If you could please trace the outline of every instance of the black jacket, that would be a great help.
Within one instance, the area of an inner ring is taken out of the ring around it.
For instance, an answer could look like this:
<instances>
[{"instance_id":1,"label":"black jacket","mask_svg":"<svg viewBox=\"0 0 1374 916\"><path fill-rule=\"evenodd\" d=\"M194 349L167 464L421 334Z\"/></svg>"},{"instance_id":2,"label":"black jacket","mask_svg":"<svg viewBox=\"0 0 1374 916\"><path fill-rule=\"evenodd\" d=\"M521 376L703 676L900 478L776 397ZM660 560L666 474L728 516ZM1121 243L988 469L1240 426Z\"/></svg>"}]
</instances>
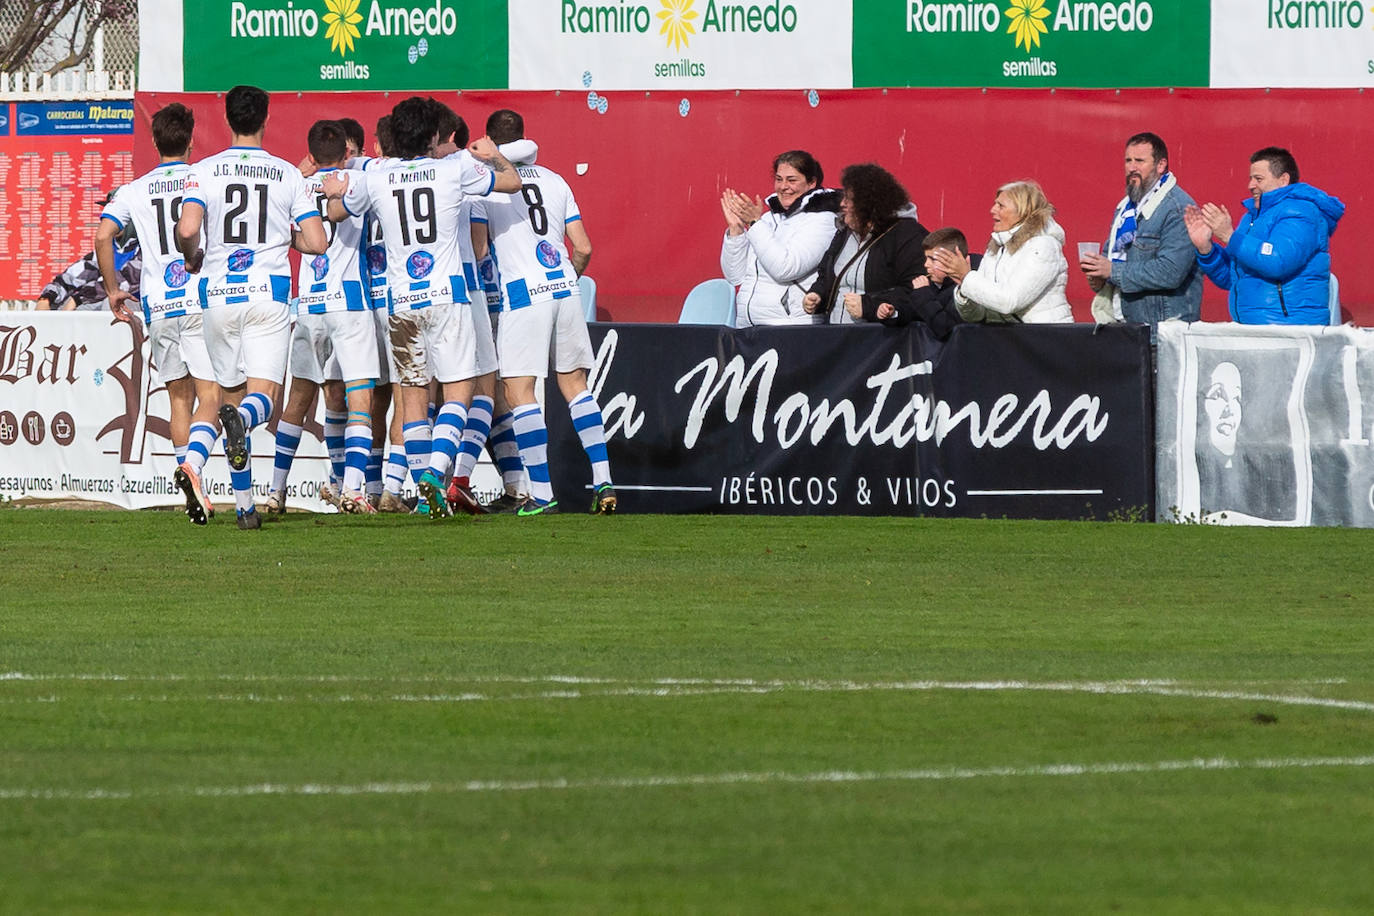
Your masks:
<instances>
[{"instance_id":1,"label":"black jacket","mask_svg":"<svg viewBox=\"0 0 1374 916\"><path fill-rule=\"evenodd\" d=\"M896 305L908 301L913 293L911 280L925 273L923 243L928 231L916 219L900 218L886 230L878 230L878 236L869 248L864 273L863 309L866 316L874 313L879 303L886 302ZM842 226L837 232L819 266L817 278L808 292L818 293L822 301L818 313L829 314L836 304L838 297L838 273L848 265L835 262L852 231Z\"/></svg>"},{"instance_id":2,"label":"black jacket","mask_svg":"<svg viewBox=\"0 0 1374 916\"><path fill-rule=\"evenodd\" d=\"M916 321L924 322L937 339L946 340L956 325L963 322L952 299L958 283L947 277L940 285L929 285L912 291L912 296L905 302L892 304L896 314L880 322L889 327L902 327ZM969 254L971 268L976 269L983 258L980 254ZM876 303L871 313L866 307L864 317L869 320L877 320Z\"/></svg>"}]
</instances>

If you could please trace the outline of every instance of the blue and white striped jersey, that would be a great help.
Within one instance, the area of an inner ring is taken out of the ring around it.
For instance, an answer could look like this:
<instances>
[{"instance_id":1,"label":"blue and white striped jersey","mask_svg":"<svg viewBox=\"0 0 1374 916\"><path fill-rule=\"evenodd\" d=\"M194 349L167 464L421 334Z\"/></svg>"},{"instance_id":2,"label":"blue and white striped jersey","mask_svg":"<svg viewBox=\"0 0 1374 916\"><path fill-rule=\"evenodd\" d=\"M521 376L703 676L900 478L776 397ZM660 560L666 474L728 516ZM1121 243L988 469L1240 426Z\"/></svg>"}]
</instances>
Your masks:
<instances>
[{"instance_id":1,"label":"blue and white striped jersey","mask_svg":"<svg viewBox=\"0 0 1374 916\"><path fill-rule=\"evenodd\" d=\"M326 232L329 237L329 248L321 255L302 255L297 278L298 313L303 314L320 314L344 311L365 311L371 308L369 289L362 260L365 235L364 217L352 216L338 223L326 222ZM322 217L327 209L328 201L321 189L322 177L336 169L322 169L305 180ZM349 173L350 182L362 173Z\"/></svg>"},{"instance_id":2,"label":"blue and white striped jersey","mask_svg":"<svg viewBox=\"0 0 1374 916\"><path fill-rule=\"evenodd\" d=\"M184 200L200 203L206 211L202 228L205 254L199 287L204 307L269 300L286 303L290 297L290 268L287 254L292 240L292 225L320 217L313 195L297 167L257 147L232 147L193 165L187 178Z\"/></svg>"},{"instance_id":3,"label":"blue and white striped jersey","mask_svg":"<svg viewBox=\"0 0 1374 916\"><path fill-rule=\"evenodd\" d=\"M552 170L536 165L518 165L517 171L523 182L519 193L491 195L485 203L485 219L499 272L504 311L514 310L537 302L560 299L572 295L578 279L570 261L564 240L567 224L582 219L571 190L564 179Z\"/></svg>"},{"instance_id":4,"label":"blue and white striped jersey","mask_svg":"<svg viewBox=\"0 0 1374 916\"><path fill-rule=\"evenodd\" d=\"M365 216L365 246L363 255L366 280L373 310L381 310L389 307L389 287L386 268L386 253L380 220L371 216ZM348 169L377 171L387 164L399 161L392 158L374 157L355 157L347 162Z\"/></svg>"},{"instance_id":5,"label":"blue and white striped jersey","mask_svg":"<svg viewBox=\"0 0 1374 916\"><path fill-rule=\"evenodd\" d=\"M199 298L175 241L175 227L180 214L186 180L190 167L183 161L164 163L122 187L102 212L102 218L112 220L121 230L131 222L141 245L143 258L139 290L145 322L184 315L187 308L199 308Z\"/></svg>"},{"instance_id":6,"label":"blue and white striped jersey","mask_svg":"<svg viewBox=\"0 0 1374 916\"><path fill-rule=\"evenodd\" d=\"M378 169L349 174L350 182L342 202L349 215L364 215L379 221L386 254L386 267L393 312L426 307L434 303L469 302L458 239L460 210L465 197L490 194L496 176L470 155L453 159L437 160L426 157L408 160L392 160Z\"/></svg>"}]
</instances>

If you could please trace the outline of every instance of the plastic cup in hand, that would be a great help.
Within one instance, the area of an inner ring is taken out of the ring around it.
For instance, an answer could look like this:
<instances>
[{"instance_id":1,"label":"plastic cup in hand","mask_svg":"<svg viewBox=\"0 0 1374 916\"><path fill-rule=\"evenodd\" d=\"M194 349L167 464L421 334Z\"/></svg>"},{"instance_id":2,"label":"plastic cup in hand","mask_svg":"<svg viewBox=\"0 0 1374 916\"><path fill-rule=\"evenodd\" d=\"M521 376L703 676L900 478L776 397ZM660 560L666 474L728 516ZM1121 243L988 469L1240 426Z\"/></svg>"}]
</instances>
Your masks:
<instances>
[{"instance_id":1,"label":"plastic cup in hand","mask_svg":"<svg viewBox=\"0 0 1374 916\"><path fill-rule=\"evenodd\" d=\"M1098 255L1101 251L1100 244L1096 242L1079 242L1077 245L1079 259L1081 260L1089 255Z\"/></svg>"}]
</instances>

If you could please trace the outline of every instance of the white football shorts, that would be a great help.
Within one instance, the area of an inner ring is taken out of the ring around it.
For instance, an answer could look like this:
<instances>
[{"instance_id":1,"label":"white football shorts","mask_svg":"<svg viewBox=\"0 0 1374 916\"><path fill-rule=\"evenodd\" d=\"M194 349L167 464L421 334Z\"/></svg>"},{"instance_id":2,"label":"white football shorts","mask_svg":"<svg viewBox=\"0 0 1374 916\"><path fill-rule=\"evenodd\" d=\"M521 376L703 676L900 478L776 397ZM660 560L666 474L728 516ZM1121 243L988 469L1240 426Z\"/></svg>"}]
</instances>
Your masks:
<instances>
[{"instance_id":1,"label":"white football shorts","mask_svg":"<svg viewBox=\"0 0 1374 916\"><path fill-rule=\"evenodd\" d=\"M497 329L497 344L501 377L508 378L531 376L541 378L547 377L551 359L556 372L569 372L579 368L591 369L595 361L579 295L575 292L571 296L556 300L543 300L524 307L502 312Z\"/></svg>"},{"instance_id":2,"label":"white football shorts","mask_svg":"<svg viewBox=\"0 0 1374 916\"><path fill-rule=\"evenodd\" d=\"M182 316L157 319L151 323L149 334L151 363L156 368L158 380L165 384L189 375L197 379L212 381L215 377L203 335L203 316L198 312Z\"/></svg>"},{"instance_id":3,"label":"white football shorts","mask_svg":"<svg viewBox=\"0 0 1374 916\"><path fill-rule=\"evenodd\" d=\"M440 303L418 309L398 311L390 316L390 338L395 370L393 381L407 386L424 386L432 379L445 383L467 380L477 376L475 341L471 310L466 304Z\"/></svg>"},{"instance_id":4,"label":"white football shorts","mask_svg":"<svg viewBox=\"0 0 1374 916\"><path fill-rule=\"evenodd\" d=\"M300 314L291 338L290 355L290 375L321 384L327 380L344 380L351 381L377 378L379 369L375 321L369 311L343 311L315 315Z\"/></svg>"},{"instance_id":5,"label":"white football shorts","mask_svg":"<svg viewBox=\"0 0 1374 916\"><path fill-rule=\"evenodd\" d=\"M204 337L215 379L222 387L233 388L243 385L249 377L280 383L285 379L290 339L289 310L287 304L269 300L242 304L212 306L202 311Z\"/></svg>"}]
</instances>

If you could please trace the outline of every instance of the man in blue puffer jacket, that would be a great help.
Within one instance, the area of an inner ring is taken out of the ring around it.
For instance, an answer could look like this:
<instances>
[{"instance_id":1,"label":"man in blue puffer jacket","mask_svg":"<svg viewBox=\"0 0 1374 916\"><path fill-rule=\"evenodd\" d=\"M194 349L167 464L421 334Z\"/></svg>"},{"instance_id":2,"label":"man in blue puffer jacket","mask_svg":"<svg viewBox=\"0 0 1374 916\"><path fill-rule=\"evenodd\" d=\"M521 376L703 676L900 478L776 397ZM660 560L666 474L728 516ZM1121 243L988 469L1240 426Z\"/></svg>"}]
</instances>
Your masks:
<instances>
[{"instance_id":1,"label":"man in blue puffer jacket","mask_svg":"<svg viewBox=\"0 0 1374 916\"><path fill-rule=\"evenodd\" d=\"M1270 146L1252 154L1249 182L1252 199L1244 203L1247 211L1233 231L1229 211L1213 204L1186 208L1185 219L1191 239L1198 251L1197 262L1208 277L1221 288L1228 289L1231 320L1245 324L1327 325L1330 276L1329 238L1346 208L1340 200L1300 181L1297 163L1288 150Z\"/></svg>"}]
</instances>

